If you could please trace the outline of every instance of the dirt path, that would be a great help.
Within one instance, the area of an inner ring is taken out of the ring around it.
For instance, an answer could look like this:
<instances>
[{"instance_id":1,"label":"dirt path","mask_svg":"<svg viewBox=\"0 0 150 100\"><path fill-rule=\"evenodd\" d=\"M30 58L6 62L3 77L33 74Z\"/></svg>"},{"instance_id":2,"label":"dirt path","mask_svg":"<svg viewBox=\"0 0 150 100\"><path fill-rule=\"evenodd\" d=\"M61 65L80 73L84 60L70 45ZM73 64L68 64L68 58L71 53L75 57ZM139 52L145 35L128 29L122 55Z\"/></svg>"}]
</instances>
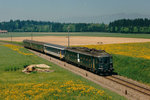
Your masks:
<instances>
[{"instance_id":1,"label":"dirt path","mask_svg":"<svg viewBox=\"0 0 150 100\"><path fill-rule=\"evenodd\" d=\"M112 37L94 37L78 36L72 36L74 37L70 37L70 44L73 45L83 45L98 44L102 44L100 43L107 44L122 43L127 43L142 42L150 42L150 39L146 39L134 38L128 38ZM42 36L38 37L33 37L33 40L46 42L56 44L63 45L67 45L68 43L68 38L64 36ZM31 37L13 37L12 40L15 41L23 41L25 39L31 39ZM12 39L8 38L0 38L0 40L5 40L9 41Z\"/></svg>"}]
</instances>

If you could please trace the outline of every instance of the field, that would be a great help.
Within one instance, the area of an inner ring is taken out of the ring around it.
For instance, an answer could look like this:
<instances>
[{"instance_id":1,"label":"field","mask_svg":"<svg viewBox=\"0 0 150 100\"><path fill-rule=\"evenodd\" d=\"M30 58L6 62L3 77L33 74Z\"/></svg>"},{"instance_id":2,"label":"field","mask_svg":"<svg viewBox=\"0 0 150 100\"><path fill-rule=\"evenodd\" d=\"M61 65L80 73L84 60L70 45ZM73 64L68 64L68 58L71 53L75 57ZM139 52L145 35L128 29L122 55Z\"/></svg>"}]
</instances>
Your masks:
<instances>
[{"instance_id":1,"label":"field","mask_svg":"<svg viewBox=\"0 0 150 100\"><path fill-rule=\"evenodd\" d=\"M0 62L0 99L8 98L9 99L15 98L18 99L22 98L27 99L50 99L48 98L57 99L96 99L100 98L105 100L106 98L114 100L125 99L103 88L72 73L63 69L58 66L39 58L23 48L8 45L4 45L0 44L0 59L2 59ZM106 33L71 33L71 45L74 46L80 45L91 48L101 49L105 50L113 55L113 59L115 72L121 75L146 84L150 85L150 46L149 48L150 42L150 34L126 34L112 33L114 34ZM33 33L33 40L36 40L46 42L63 45L67 45L68 40L67 33ZM54 72L50 73L33 73L29 75L24 75L26 74L21 73L21 69L30 64L35 64L38 63L45 63L51 66ZM31 33L14 33L12 40L20 42L25 39L31 39ZM0 40L10 41L10 37L0 34ZM21 92L21 96L17 95Z\"/></svg>"},{"instance_id":2,"label":"field","mask_svg":"<svg viewBox=\"0 0 150 100\"><path fill-rule=\"evenodd\" d=\"M70 36L82 36L97 37L118 37L133 38L141 38L150 39L150 34L132 34L134 33L130 34L117 33L113 33L97 32L70 32ZM7 34L0 34L0 37L4 38L9 37L11 37L12 34L12 37L31 37L32 34L34 37L37 36L67 36L68 34L68 32L38 32L40 33L36 32L11 32Z\"/></svg>"},{"instance_id":3,"label":"field","mask_svg":"<svg viewBox=\"0 0 150 100\"><path fill-rule=\"evenodd\" d=\"M150 53L150 42L145 42L147 43L130 43L118 44L114 44L96 45L85 45L84 47L99 49L105 50L113 55L113 59L115 72L116 72L120 75L136 80L140 82L145 83L149 85L150 85Z\"/></svg>"},{"instance_id":4,"label":"field","mask_svg":"<svg viewBox=\"0 0 150 100\"><path fill-rule=\"evenodd\" d=\"M120 43L124 43L139 42L150 42L150 39L134 38L129 38L113 37L97 37L81 36L71 36L70 39L70 45L86 45L101 44L107 44ZM67 46L68 42L68 40L67 36L35 36L37 37L33 37L33 40L41 41L55 44L63 45ZM31 39L31 37L14 37L13 36L12 41L16 41L21 42L25 39ZM0 38L0 40L11 41L11 38Z\"/></svg>"},{"instance_id":5,"label":"field","mask_svg":"<svg viewBox=\"0 0 150 100\"><path fill-rule=\"evenodd\" d=\"M13 100L27 100L36 99L34 100L49 99L57 99L78 100L82 99L83 100L89 100L87 99L94 100L122 100L126 99L122 97L97 85L85 79L66 70L56 65L38 57L33 54L25 49L21 47L13 45L6 45L0 44L0 96L0 100L2 99ZM22 69L28 65L33 64L38 64L40 63L44 63L50 66L53 71L54 69L54 72L48 73L38 73L34 72L30 74L25 74L21 72Z\"/></svg>"}]
</instances>

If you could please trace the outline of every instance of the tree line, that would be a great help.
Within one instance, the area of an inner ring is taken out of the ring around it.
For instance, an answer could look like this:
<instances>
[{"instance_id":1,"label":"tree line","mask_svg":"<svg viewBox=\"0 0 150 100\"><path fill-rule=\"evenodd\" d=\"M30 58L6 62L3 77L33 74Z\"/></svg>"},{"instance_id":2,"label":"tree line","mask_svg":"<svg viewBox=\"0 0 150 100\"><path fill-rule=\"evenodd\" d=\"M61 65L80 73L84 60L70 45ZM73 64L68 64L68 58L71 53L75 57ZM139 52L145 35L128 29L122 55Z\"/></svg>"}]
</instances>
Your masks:
<instances>
[{"instance_id":1,"label":"tree line","mask_svg":"<svg viewBox=\"0 0 150 100\"><path fill-rule=\"evenodd\" d=\"M8 30L10 32L67 32L69 27L69 31L74 32L101 32L106 30L107 25L103 24L99 24L89 23L91 24L85 23L58 23L54 22L38 21L28 20L24 21L16 20L15 21L11 20L8 22L1 22L0 25L0 29L3 30Z\"/></svg>"},{"instance_id":2,"label":"tree line","mask_svg":"<svg viewBox=\"0 0 150 100\"><path fill-rule=\"evenodd\" d=\"M45 21L41 21L27 20L23 21L19 20L11 20L7 22L0 22L0 29L2 30L6 30L10 32L67 32L69 30L71 32L107 32L124 33L150 33L150 20L148 19L144 19L140 18L142 19L122 19L111 22L109 24L99 23L61 23Z\"/></svg>"},{"instance_id":3,"label":"tree line","mask_svg":"<svg viewBox=\"0 0 150 100\"><path fill-rule=\"evenodd\" d=\"M109 25L109 32L113 32L126 33L150 33L150 20L146 18L144 19L125 19L117 20L113 22L112 21Z\"/></svg>"}]
</instances>

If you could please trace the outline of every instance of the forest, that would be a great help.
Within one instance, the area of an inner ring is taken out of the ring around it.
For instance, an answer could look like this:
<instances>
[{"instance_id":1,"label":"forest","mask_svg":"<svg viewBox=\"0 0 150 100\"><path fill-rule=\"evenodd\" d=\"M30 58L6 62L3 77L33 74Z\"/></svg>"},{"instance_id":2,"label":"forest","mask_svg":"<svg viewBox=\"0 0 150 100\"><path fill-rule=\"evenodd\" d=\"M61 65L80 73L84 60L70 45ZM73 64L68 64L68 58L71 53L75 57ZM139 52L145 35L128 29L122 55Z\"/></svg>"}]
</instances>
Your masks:
<instances>
[{"instance_id":1,"label":"forest","mask_svg":"<svg viewBox=\"0 0 150 100\"><path fill-rule=\"evenodd\" d=\"M8 22L1 22L0 25L0 29L3 30L8 30L10 32L65 32L69 30L71 32L104 32L106 29L107 25L103 24L96 24L80 23L58 23L54 22L38 21L28 20L24 21L16 20L15 21L11 20Z\"/></svg>"},{"instance_id":2,"label":"forest","mask_svg":"<svg viewBox=\"0 0 150 100\"><path fill-rule=\"evenodd\" d=\"M121 33L150 33L150 21L149 19L145 19L139 18L137 19L122 19L113 21L108 24L100 23L61 23L55 22L43 21L25 20L11 20L7 22L0 22L0 29L3 30L7 30L9 32L68 32L66 31L75 32L104 32Z\"/></svg>"},{"instance_id":3,"label":"forest","mask_svg":"<svg viewBox=\"0 0 150 100\"><path fill-rule=\"evenodd\" d=\"M109 25L109 30L108 28L109 32L114 32L117 33L115 32L120 33L150 33L150 20L148 19L131 19L133 20L129 19L120 19L122 20L117 20L113 22L112 21Z\"/></svg>"}]
</instances>

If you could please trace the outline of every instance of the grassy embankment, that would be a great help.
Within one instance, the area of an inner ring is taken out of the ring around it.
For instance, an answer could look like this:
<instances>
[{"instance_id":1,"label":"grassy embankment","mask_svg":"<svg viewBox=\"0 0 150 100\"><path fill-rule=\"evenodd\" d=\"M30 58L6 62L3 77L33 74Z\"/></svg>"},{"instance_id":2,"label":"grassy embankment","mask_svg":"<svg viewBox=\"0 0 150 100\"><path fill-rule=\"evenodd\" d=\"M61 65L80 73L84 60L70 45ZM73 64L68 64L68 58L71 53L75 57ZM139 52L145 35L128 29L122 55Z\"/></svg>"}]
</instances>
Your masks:
<instances>
[{"instance_id":1,"label":"grassy embankment","mask_svg":"<svg viewBox=\"0 0 150 100\"><path fill-rule=\"evenodd\" d=\"M150 85L150 42L146 42L148 43L132 43L118 44L114 44L96 45L89 45L84 47L87 47L92 48L101 49L105 50L113 55L113 59L115 72L116 72L120 75L136 80Z\"/></svg>"},{"instance_id":2,"label":"grassy embankment","mask_svg":"<svg viewBox=\"0 0 150 100\"><path fill-rule=\"evenodd\" d=\"M112 33L98 32L70 32L70 36L89 36L104 37L119 37L134 38L145 38L150 39L150 34L141 34L143 35L139 34L130 34L116 33ZM42 32L11 32L13 33L4 34L0 34L0 38L9 37L11 37L12 34L12 37L30 37L31 35L36 36L67 36L68 34L68 32L44 32L46 33Z\"/></svg>"},{"instance_id":3,"label":"grassy embankment","mask_svg":"<svg viewBox=\"0 0 150 100\"><path fill-rule=\"evenodd\" d=\"M38 57L33 54L22 47L10 45L6 45L0 44L0 100L2 99L15 100L23 100L34 99L38 100L49 99L61 99L65 100L76 99L81 100L79 99L86 100L90 99L97 100L124 100L124 98L97 85L85 79L66 70L56 65ZM40 63L44 63L52 67L51 68L51 69L56 71L49 73L36 73L34 72L28 75L21 72L22 69L26 66L32 64L42 64Z\"/></svg>"},{"instance_id":4,"label":"grassy embankment","mask_svg":"<svg viewBox=\"0 0 150 100\"><path fill-rule=\"evenodd\" d=\"M23 42L10 41L0 40L0 42L5 43L18 45L22 46L23 44Z\"/></svg>"}]
</instances>

